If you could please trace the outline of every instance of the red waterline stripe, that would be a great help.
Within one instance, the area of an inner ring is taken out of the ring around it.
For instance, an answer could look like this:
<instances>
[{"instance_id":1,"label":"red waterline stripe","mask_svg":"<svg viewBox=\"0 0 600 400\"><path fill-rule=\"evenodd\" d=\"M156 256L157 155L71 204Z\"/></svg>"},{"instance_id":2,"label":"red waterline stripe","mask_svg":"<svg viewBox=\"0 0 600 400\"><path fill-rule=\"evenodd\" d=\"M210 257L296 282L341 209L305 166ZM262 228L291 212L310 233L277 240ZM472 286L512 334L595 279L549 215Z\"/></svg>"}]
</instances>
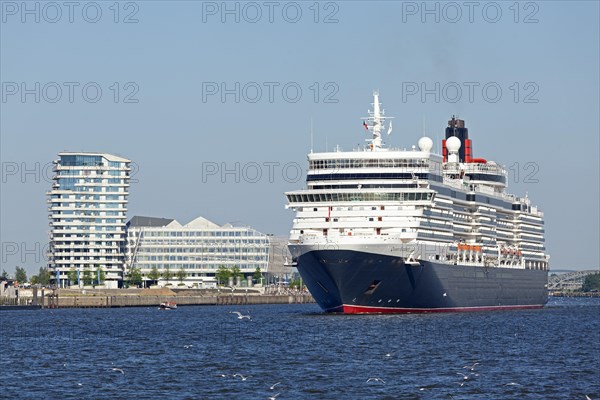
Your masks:
<instances>
[{"instance_id":1,"label":"red waterline stripe","mask_svg":"<svg viewBox=\"0 0 600 400\"><path fill-rule=\"evenodd\" d=\"M348 314L357 314L376 313L381 314L386 313L426 313L449 312L465 312L484 311L505 310L528 309L536 309L543 308L545 305L520 305L498 306L461 307L439 308L404 308L382 307L358 306L345 304L329 311L336 312L342 312Z\"/></svg>"}]
</instances>

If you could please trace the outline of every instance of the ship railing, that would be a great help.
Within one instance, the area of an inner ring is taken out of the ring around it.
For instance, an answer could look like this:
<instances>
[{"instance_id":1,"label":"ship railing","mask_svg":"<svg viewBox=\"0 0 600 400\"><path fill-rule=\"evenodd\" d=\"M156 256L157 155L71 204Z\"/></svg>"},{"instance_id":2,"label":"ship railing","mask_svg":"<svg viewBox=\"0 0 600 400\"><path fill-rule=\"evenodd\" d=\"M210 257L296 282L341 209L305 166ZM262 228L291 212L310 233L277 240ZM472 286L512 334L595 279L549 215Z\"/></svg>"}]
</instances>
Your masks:
<instances>
[{"instance_id":1,"label":"ship railing","mask_svg":"<svg viewBox=\"0 0 600 400\"><path fill-rule=\"evenodd\" d=\"M443 183L446 185L454 187L463 190L467 190L468 188L468 183L458 179L449 179L451 178L444 177Z\"/></svg>"},{"instance_id":2,"label":"ship railing","mask_svg":"<svg viewBox=\"0 0 600 400\"><path fill-rule=\"evenodd\" d=\"M497 191L492 188L485 186L478 185L472 188L468 188L469 182L464 180L458 179L453 179L445 177L443 183L448 186L451 186L460 189L465 190L470 189L475 192L478 192L499 197L505 200L513 202L519 201L520 202L530 203L530 198L522 198L509 193L501 192ZM544 213L537 208L537 206L531 206L531 214L536 216L543 217Z\"/></svg>"},{"instance_id":3,"label":"ship railing","mask_svg":"<svg viewBox=\"0 0 600 400\"><path fill-rule=\"evenodd\" d=\"M447 163L443 167L444 172L455 173L465 172L466 173L491 173L499 175L505 175L506 171L503 167L497 164L466 163L456 164L452 164Z\"/></svg>"}]
</instances>

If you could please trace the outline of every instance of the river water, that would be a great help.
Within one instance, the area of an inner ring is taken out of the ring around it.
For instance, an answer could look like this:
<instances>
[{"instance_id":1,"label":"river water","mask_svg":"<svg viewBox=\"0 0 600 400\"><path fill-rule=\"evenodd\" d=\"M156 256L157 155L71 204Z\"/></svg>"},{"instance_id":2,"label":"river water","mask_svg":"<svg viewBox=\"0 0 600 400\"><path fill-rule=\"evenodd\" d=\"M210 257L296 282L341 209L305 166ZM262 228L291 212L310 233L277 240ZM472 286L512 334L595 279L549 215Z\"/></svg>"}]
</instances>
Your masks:
<instances>
[{"instance_id":1,"label":"river water","mask_svg":"<svg viewBox=\"0 0 600 400\"><path fill-rule=\"evenodd\" d=\"M120 399L143 398L168 399L266 399L276 395L276 399L534 399L600 399L600 299L551 298L546 308L537 310L398 315L326 315L315 304L293 305L222 306L180 307L176 310L162 311L154 308L90 309L68 309L0 312L0 398L35 399ZM239 319L231 311L249 313L253 319Z\"/></svg>"}]
</instances>

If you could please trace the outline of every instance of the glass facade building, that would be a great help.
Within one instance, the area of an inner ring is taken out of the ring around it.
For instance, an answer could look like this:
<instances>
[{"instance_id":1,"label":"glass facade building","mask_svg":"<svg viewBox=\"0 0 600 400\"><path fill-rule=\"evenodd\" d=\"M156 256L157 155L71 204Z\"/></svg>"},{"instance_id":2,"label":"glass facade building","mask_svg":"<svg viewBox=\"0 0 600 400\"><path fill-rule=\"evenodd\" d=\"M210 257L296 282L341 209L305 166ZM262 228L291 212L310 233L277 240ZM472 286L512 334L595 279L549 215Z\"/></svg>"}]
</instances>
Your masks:
<instances>
[{"instance_id":1,"label":"glass facade building","mask_svg":"<svg viewBox=\"0 0 600 400\"><path fill-rule=\"evenodd\" d=\"M124 267L124 256L122 251L125 241L125 228L130 175L130 160L109 154L62 152L54 162L52 190L48 192L50 226L49 259L49 269L53 277L53 282L60 287L66 287L74 283L69 277L69 272L74 271L77 275L77 281L83 283L84 276L113 288L121 286Z\"/></svg>"},{"instance_id":2,"label":"glass facade building","mask_svg":"<svg viewBox=\"0 0 600 400\"><path fill-rule=\"evenodd\" d=\"M127 243L126 256L128 269L139 269L145 281L150 280L149 275L154 268L162 275L157 284L162 285L170 283L175 286L180 284L205 288L216 287L215 273L222 266L229 268L238 267L245 281L259 268L264 273L268 271L270 237L253 229L245 227L234 227L228 224L220 226L200 217L182 226L177 220L148 217L134 217L127 223ZM185 271L185 278L181 279L177 274ZM165 273L172 276L165 280Z\"/></svg>"}]
</instances>

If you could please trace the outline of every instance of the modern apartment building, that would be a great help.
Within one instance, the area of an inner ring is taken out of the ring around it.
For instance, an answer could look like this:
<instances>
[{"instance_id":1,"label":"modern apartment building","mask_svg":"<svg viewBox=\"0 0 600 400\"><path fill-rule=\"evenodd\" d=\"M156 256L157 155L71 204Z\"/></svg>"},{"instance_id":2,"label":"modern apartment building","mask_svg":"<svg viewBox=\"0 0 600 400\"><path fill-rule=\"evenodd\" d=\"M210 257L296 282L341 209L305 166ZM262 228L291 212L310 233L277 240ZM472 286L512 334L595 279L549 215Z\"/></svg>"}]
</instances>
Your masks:
<instances>
[{"instance_id":1,"label":"modern apartment building","mask_svg":"<svg viewBox=\"0 0 600 400\"><path fill-rule=\"evenodd\" d=\"M82 285L86 279L113 288L120 287L123 279L124 261L123 249L125 245L126 235L125 229L130 175L130 160L110 154L99 153L61 152L58 159L54 161L54 172L52 189L48 192L49 214L50 221L49 266L54 282L60 287L66 287L72 284ZM75 283L71 278L76 275Z\"/></svg>"}]
</instances>

